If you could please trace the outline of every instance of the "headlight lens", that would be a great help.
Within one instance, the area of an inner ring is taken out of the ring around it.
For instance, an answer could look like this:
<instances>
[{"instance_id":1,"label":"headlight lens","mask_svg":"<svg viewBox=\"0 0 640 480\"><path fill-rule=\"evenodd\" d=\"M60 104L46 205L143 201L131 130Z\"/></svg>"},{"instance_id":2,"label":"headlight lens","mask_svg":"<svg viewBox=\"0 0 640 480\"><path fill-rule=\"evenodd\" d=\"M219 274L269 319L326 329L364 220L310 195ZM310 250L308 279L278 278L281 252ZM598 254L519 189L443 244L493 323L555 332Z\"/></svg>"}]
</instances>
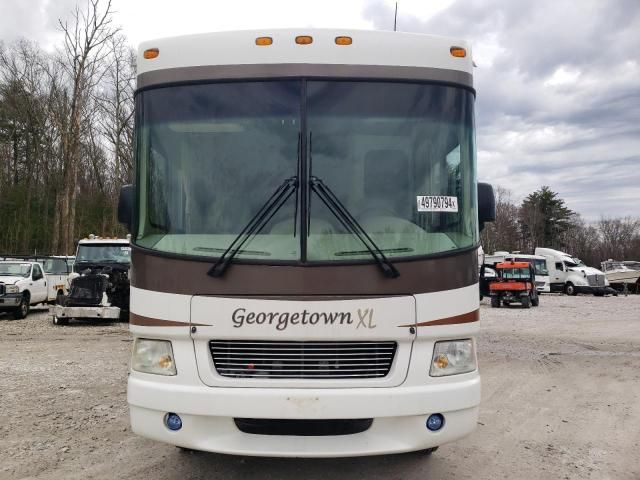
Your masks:
<instances>
[{"instance_id":1,"label":"headlight lens","mask_svg":"<svg viewBox=\"0 0 640 480\"><path fill-rule=\"evenodd\" d=\"M430 375L435 377L459 374L471 372L476 369L476 357L473 339L463 339L465 340L446 341L436 342L430 369Z\"/></svg>"},{"instance_id":2,"label":"headlight lens","mask_svg":"<svg viewBox=\"0 0 640 480\"><path fill-rule=\"evenodd\" d=\"M8 285L4 288L6 288L6 293L12 293L10 294L19 293L19 287L16 285Z\"/></svg>"},{"instance_id":3,"label":"headlight lens","mask_svg":"<svg viewBox=\"0 0 640 480\"><path fill-rule=\"evenodd\" d=\"M164 340L154 340L137 338L134 343L132 354L131 368L139 372L162 375L176 375L177 373L173 355L171 342Z\"/></svg>"}]
</instances>

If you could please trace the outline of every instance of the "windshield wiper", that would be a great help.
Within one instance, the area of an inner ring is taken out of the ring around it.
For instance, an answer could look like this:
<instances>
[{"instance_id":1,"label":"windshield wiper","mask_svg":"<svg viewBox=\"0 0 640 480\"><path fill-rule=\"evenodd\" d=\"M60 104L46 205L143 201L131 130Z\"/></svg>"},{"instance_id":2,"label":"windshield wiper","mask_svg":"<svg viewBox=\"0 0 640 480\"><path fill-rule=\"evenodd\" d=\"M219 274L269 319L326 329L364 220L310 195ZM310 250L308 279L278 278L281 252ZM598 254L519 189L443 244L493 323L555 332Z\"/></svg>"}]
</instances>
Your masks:
<instances>
[{"instance_id":1,"label":"windshield wiper","mask_svg":"<svg viewBox=\"0 0 640 480\"><path fill-rule=\"evenodd\" d=\"M382 251L376 244L348 210L345 206L336 196L333 192L322 180L315 176L311 176L309 183L312 191L314 191L333 214L348 231L356 236L363 244L379 266L384 274L387 278L397 278L400 274L393 264L387 258Z\"/></svg>"},{"instance_id":2,"label":"windshield wiper","mask_svg":"<svg viewBox=\"0 0 640 480\"><path fill-rule=\"evenodd\" d=\"M293 176L284 180L284 181L264 204L257 213L247 224L232 242L209 271L207 274L213 277L218 277L222 276L232 260L242 249L249 239L257 235L286 202L298 188L298 183L297 176Z\"/></svg>"}]
</instances>

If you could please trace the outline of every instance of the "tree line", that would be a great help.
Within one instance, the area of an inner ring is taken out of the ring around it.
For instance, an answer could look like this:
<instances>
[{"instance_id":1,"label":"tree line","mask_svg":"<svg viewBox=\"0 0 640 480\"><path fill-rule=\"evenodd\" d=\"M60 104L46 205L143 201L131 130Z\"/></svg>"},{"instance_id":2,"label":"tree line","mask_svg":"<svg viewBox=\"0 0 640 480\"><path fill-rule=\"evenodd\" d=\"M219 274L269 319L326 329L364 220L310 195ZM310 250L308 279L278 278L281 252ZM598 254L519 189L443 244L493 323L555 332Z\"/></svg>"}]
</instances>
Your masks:
<instances>
[{"instance_id":1,"label":"tree line","mask_svg":"<svg viewBox=\"0 0 640 480\"><path fill-rule=\"evenodd\" d=\"M496 222L486 224L481 236L481 243L486 253L492 253L499 250L512 252L533 253L536 247L546 247L564 251L583 260L588 265L600 268L600 262L610 259L621 260L640 260L640 219L631 217L615 218L604 217L593 224L589 224L577 213L568 208L564 200L547 186L542 186L540 189L530 194L518 206L512 201L511 194L507 189L500 187L495 188L496 208Z\"/></svg>"},{"instance_id":2,"label":"tree line","mask_svg":"<svg viewBox=\"0 0 640 480\"><path fill-rule=\"evenodd\" d=\"M134 152L133 137L135 74L135 53L113 20L111 0L87 0L83 7L75 7L68 22L59 21L64 40L52 53L25 39L8 44L0 43L0 253L73 253L74 240L91 232L109 236L119 236L125 233L116 221L116 208L120 186L131 181ZM496 188L497 220L486 227L481 236L483 248L489 253L499 250L531 252L538 246L556 248L580 257L589 264L597 266L604 259L640 259L640 220L632 218L603 218L594 225L588 224L548 187L544 186L517 205L513 202L509 190Z\"/></svg>"},{"instance_id":3,"label":"tree line","mask_svg":"<svg viewBox=\"0 0 640 480\"><path fill-rule=\"evenodd\" d=\"M10 44L0 43L0 227L0 252L32 253L73 253L74 240L91 232L107 235L120 235L124 233L116 222L116 205L120 186L131 180L133 157L133 96L135 85L135 54L113 21L111 1L90 0L82 7L76 7L68 22L61 21L59 26L64 38L63 44L51 53L34 43L23 39Z\"/></svg>"}]
</instances>

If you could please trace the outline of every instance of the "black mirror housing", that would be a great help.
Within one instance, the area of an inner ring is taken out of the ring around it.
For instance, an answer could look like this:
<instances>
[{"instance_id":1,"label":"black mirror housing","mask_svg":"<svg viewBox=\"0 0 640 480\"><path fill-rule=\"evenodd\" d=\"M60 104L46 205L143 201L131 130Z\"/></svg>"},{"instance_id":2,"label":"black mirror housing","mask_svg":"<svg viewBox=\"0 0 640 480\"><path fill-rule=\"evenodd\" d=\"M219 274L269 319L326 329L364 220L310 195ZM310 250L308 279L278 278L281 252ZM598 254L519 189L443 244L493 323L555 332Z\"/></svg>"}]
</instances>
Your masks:
<instances>
[{"instance_id":1,"label":"black mirror housing","mask_svg":"<svg viewBox=\"0 0 640 480\"><path fill-rule=\"evenodd\" d=\"M119 223L125 226L130 233L132 231L133 213L133 206L135 195L135 191L134 186L129 184L121 187L117 211L118 219Z\"/></svg>"},{"instance_id":2,"label":"black mirror housing","mask_svg":"<svg viewBox=\"0 0 640 480\"><path fill-rule=\"evenodd\" d=\"M493 186L487 183L482 183L480 181L477 185L478 205L478 219L480 232L484 229L485 222L493 222L496 218L496 209L494 192L492 187Z\"/></svg>"}]
</instances>

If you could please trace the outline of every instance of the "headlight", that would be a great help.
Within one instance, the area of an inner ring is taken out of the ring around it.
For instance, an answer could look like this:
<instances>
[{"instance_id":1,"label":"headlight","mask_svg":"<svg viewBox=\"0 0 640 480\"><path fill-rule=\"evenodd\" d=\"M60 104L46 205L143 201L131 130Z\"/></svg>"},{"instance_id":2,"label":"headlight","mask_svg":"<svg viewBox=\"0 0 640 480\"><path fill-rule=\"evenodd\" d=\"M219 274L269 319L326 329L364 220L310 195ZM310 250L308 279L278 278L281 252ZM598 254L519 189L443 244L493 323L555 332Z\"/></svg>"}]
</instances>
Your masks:
<instances>
[{"instance_id":1,"label":"headlight","mask_svg":"<svg viewBox=\"0 0 640 480\"><path fill-rule=\"evenodd\" d=\"M170 341L145 339L137 338L134 343L132 352L131 369L145 373L164 375L176 375L177 373Z\"/></svg>"},{"instance_id":2,"label":"headlight","mask_svg":"<svg viewBox=\"0 0 640 480\"><path fill-rule=\"evenodd\" d=\"M19 293L19 287L16 285L7 285L5 288L6 293L14 294L15 293Z\"/></svg>"},{"instance_id":3,"label":"headlight","mask_svg":"<svg viewBox=\"0 0 640 480\"><path fill-rule=\"evenodd\" d=\"M476 358L473 339L463 339L465 340L446 341L436 342L430 369L430 375L435 377L459 374L471 372L476 369Z\"/></svg>"}]
</instances>

